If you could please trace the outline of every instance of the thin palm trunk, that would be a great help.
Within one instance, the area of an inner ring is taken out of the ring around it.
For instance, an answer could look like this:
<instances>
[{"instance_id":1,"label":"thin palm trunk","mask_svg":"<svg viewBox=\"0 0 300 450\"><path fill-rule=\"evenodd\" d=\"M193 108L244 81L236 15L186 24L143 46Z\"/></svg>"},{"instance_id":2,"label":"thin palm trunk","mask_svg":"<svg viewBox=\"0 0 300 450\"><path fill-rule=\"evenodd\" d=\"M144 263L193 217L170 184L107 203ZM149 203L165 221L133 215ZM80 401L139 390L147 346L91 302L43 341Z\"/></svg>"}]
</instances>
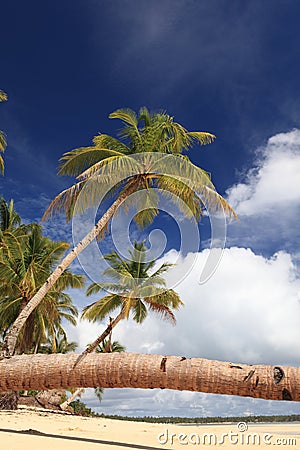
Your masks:
<instances>
[{"instance_id":1,"label":"thin palm trunk","mask_svg":"<svg viewBox=\"0 0 300 450\"><path fill-rule=\"evenodd\" d=\"M106 226L118 208L129 195L134 192L138 185L138 181L134 181L115 201L108 209L93 228L67 255L48 278L45 282L20 313L7 334L1 352L3 356L13 356L18 336L23 326L31 313L40 303L60 276L69 266L73 261L101 232Z\"/></svg>"},{"instance_id":2,"label":"thin palm trunk","mask_svg":"<svg viewBox=\"0 0 300 450\"><path fill-rule=\"evenodd\" d=\"M10 358L5 358L0 361L0 391L31 389L41 390L46 389L67 389L71 387L83 388L100 386L104 388L154 388L195 391L209 393L223 394L275 400L285 400L300 401L300 368L287 366L272 366L239 364L196 358L187 358L176 356L167 356L148 354L112 353L88 354L78 367L73 368L78 355L74 354L26 355L17 355Z\"/></svg>"},{"instance_id":3,"label":"thin palm trunk","mask_svg":"<svg viewBox=\"0 0 300 450\"><path fill-rule=\"evenodd\" d=\"M78 395L79 397L84 390L84 388L78 388L66 401L60 404L60 408L64 411L66 411L71 402L73 402Z\"/></svg>"},{"instance_id":4,"label":"thin palm trunk","mask_svg":"<svg viewBox=\"0 0 300 450\"><path fill-rule=\"evenodd\" d=\"M122 309L118 316L114 319L112 321L111 319L109 324L102 334L81 353L75 362L74 367L76 367L79 362L83 360L86 356L88 354L93 352L101 342L103 342L106 337L109 336L113 329L121 320L125 318L125 310Z\"/></svg>"}]
</instances>

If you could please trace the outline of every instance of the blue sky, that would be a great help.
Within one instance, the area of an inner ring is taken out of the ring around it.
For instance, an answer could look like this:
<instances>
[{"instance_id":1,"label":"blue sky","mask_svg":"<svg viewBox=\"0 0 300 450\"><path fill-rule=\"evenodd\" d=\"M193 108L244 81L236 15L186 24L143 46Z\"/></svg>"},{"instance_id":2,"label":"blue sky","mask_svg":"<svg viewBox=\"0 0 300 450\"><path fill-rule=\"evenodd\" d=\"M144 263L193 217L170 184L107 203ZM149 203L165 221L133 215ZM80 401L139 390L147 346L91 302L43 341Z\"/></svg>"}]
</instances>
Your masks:
<instances>
[{"instance_id":1,"label":"blue sky","mask_svg":"<svg viewBox=\"0 0 300 450\"><path fill-rule=\"evenodd\" d=\"M1 88L8 93L9 101L0 105L0 128L7 133L8 146L5 154L6 174L0 180L0 192L7 200L14 198L18 211L25 220L39 220L50 200L73 182L71 178L56 176L58 160L65 151L88 144L99 131L116 135L119 123L108 119L108 114L119 107L164 109L189 130L211 131L218 137L212 145L192 149L189 154L192 161L210 172L218 191L228 199L239 213L240 222L228 226L226 250L216 273L201 289L198 283L200 268L207 250L191 249L192 261L178 253L177 227L161 219L156 221L155 228L163 227L168 239L167 257L178 264L169 278L170 285L179 280L178 289L186 304L184 312L178 314L178 328L162 327L156 318L150 318L140 330L131 322L121 325L117 335L131 351L147 351L171 354L184 352L193 356L275 364L300 364L299 337L299 259L300 166L299 23L300 4L295 0L254 0L247 2L216 0L205 1L83 0L45 2L12 0L1 6ZM275 403L196 394L129 391L107 391L100 409L108 413L121 412L147 414L207 415L250 412L281 413L300 412L297 404ZM58 239L71 239L71 224L65 226L63 217L45 223L45 233ZM88 332L96 334L98 329L82 323L69 334L85 346ZM80 308L87 303L83 293L73 292L74 300ZM93 407L98 405L88 391L87 400ZM200 231L207 239L207 229L200 225ZM196 324L190 324L192 315ZM188 274L191 264L195 268Z\"/></svg>"}]
</instances>

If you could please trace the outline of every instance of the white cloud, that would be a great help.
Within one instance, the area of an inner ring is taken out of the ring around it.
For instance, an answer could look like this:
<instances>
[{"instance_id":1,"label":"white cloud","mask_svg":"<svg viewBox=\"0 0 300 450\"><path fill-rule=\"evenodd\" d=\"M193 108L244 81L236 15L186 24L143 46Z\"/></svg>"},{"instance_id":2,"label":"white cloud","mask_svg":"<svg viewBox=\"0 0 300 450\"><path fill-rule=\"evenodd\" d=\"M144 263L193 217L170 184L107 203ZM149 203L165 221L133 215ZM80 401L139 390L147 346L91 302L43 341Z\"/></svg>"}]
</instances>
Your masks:
<instances>
[{"instance_id":1,"label":"white cloud","mask_svg":"<svg viewBox=\"0 0 300 450\"><path fill-rule=\"evenodd\" d=\"M130 351L180 355L250 363L283 364L300 365L299 341L300 337L300 281L296 274L291 255L285 252L279 252L269 259L256 254L250 249L233 247L225 250L220 264L214 276L204 285L199 285L200 270L206 260L209 249L198 254L194 268L182 281L176 289L186 306L176 313L177 325L173 327L150 314L143 325L138 325L129 320L119 324L114 333L113 339L117 339ZM223 410L236 415L250 409L252 413L259 412L271 413L270 402L262 402L243 399L234 400L230 397L215 398L217 396L191 393L172 393L153 391L149 398L141 398L141 391L126 391L123 401L119 396L118 412L122 410L122 402L127 405L126 414L150 414L209 415L218 414ZM195 255L191 254L180 258L181 264L173 268L167 276L168 285L172 286L195 260ZM94 338L101 326L92 326L87 322L81 322L77 332L82 348ZM107 391L103 405L105 412L116 412L114 399L117 394L113 391ZM294 411L293 406L280 407L282 412ZM173 249L169 256L173 259L176 253ZM145 407L141 409L140 402L145 402ZM167 254L164 259L169 259Z\"/></svg>"},{"instance_id":2,"label":"white cloud","mask_svg":"<svg viewBox=\"0 0 300 450\"><path fill-rule=\"evenodd\" d=\"M255 167L249 170L244 180L228 190L228 199L240 215L241 223L230 225L229 248L225 249L221 262L215 273L207 283L199 285L200 274L209 253L208 248L199 253L189 253L185 256L172 249L163 259L177 264L167 275L168 286L176 288L186 306L176 313L177 323L175 328L152 315L140 326L131 320L120 323L116 329L113 338L119 340L129 351L181 355L189 357L202 357L237 362L285 365L300 365L299 341L300 337L300 281L295 263L299 258L299 248L296 244L299 231L297 226L300 208L300 129L278 134L269 139L266 146L259 149ZM145 414L193 415L242 414L246 411L262 414L297 412L297 405L276 403L276 411L273 402L194 393L155 390L150 392L127 390L108 390L99 409L108 413ZM105 325L80 322L78 328L73 330L72 339L79 341L81 350L95 338ZM90 405L96 408L98 404L90 391L86 394ZM82 295L76 294L82 306L86 301ZM89 297L88 302L97 300ZM253 248L245 248L247 243Z\"/></svg>"},{"instance_id":3,"label":"white cloud","mask_svg":"<svg viewBox=\"0 0 300 450\"><path fill-rule=\"evenodd\" d=\"M229 203L235 208L238 214L247 216L258 215L277 215L286 214L286 210L300 205L300 130L296 129L290 132L277 134L269 139L266 146L260 150L259 158L256 163L256 167L248 171L245 181L237 184L232 187L227 191Z\"/></svg>"},{"instance_id":4,"label":"white cloud","mask_svg":"<svg viewBox=\"0 0 300 450\"><path fill-rule=\"evenodd\" d=\"M139 326L127 321L115 333L130 351L142 351L142 346L160 342L164 344L163 353L233 360L252 363L256 362L290 364L300 363L298 344L300 337L299 319L300 307L300 286L291 257L288 253L280 252L269 259L255 254L251 249L231 248L225 250L219 267L213 277L205 285L199 285L200 272L207 257L208 249L201 252L195 262L195 254L190 254L181 259L181 264L177 266L166 276L169 286L175 285L178 279L183 279L176 289L186 305L177 314L177 327L161 322L153 316L149 316L144 325ZM195 265L193 270L184 278L192 261ZM168 261L168 255L164 258Z\"/></svg>"}]
</instances>

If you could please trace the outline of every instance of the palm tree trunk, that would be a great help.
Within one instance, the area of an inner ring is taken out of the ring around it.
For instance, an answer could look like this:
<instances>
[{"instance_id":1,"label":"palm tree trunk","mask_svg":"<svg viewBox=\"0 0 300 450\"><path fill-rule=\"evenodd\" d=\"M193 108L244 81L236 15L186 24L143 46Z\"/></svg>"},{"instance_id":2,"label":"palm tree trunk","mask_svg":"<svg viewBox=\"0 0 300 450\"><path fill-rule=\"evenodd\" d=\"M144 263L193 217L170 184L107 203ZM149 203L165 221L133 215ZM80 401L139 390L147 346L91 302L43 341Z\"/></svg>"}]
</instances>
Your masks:
<instances>
[{"instance_id":1,"label":"palm tree trunk","mask_svg":"<svg viewBox=\"0 0 300 450\"><path fill-rule=\"evenodd\" d=\"M209 393L223 394L275 400L285 400L300 401L300 368L287 366L272 366L237 364L197 358L189 358L148 354L123 353L112 353L90 354L77 366L73 368L78 355L74 354L26 355L17 355L10 358L5 358L0 361L0 391L28 389L67 389L71 387L134 388L150 389L154 388L195 391Z\"/></svg>"},{"instance_id":2,"label":"palm tree trunk","mask_svg":"<svg viewBox=\"0 0 300 450\"><path fill-rule=\"evenodd\" d=\"M74 367L76 367L78 363L84 359L87 354L92 353L101 342L108 336L109 336L112 331L113 328L125 317L125 311L122 309L118 316L114 319L112 321L111 319L109 324L102 334L91 344L81 353L75 362Z\"/></svg>"},{"instance_id":3,"label":"palm tree trunk","mask_svg":"<svg viewBox=\"0 0 300 450\"><path fill-rule=\"evenodd\" d=\"M18 336L27 319L32 312L40 303L51 288L60 276L69 266L72 262L94 239L103 230L118 208L129 195L136 190L138 183L135 179L127 188L108 209L89 233L73 248L56 268L47 280L22 310L7 334L1 352L2 356L10 356L14 354L14 352Z\"/></svg>"},{"instance_id":4,"label":"palm tree trunk","mask_svg":"<svg viewBox=\"0 0 300 450\"><path fill-rule=\"evenodd\" d=\"M78 388L66 401L60 404L60 409L63 409L61 410L66 411L71 402L84 391L84 388Z\"/></svg>"}]
</instances>

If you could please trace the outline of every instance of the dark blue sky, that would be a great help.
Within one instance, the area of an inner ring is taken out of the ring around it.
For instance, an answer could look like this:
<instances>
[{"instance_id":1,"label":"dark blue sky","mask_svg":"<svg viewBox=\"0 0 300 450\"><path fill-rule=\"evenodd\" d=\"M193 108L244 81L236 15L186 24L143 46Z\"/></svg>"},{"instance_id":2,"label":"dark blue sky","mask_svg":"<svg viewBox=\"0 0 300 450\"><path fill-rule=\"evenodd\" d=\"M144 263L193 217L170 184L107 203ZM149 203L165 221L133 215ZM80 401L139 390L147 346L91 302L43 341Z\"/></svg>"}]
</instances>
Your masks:
<instances>
[{"instance_id":1,"label":"dark blue sky","mask_svg":"<svg viewBox=\"0 0 300 450\"><path fill-rule=\"evenodd\" d=\"M184 283L178 289L187 306L185 315L178 316L178 335L163 327L156 328L156 322L146 324L142 338L131 324L121 325L119 337L129 351L163 351L167 354L180 351L196 356L255 362L299 364L299 278L289 275L300 261L299 235L300 195L300 85L299 81L300 59L300 2L296 0L152 0L56 0L10 0L1 4L0 51L1 59L0 86L9 96L8 102L0 103L0 129L7 133L8 146L5 155L5 176L0 178L0 194L15 199L18 211L25 220L39 220L50 200L73 182L70 178L56 176L58 160L66 151L89 144L98 131L116 135L120 123L108 119L109 113L120 107L164 109L189 130L211 131L218 138L212 145L191 149L191 160L211 173L217 189L230 200L239 212L242 221L230 228L225 258L211 283L199 288L198 277L184 284L189 260L183 258L177 270ZM193 414L242 414L246 411L274 413L273 404L249 403L243 399L232 402L223 398L216 408L216 399L201 396ZM176 404L183 405L180 414L189 415L191 400L177 394L170 398L150 392L148 414L160 414L159 405L163 405L164 413L173 412ZM70 228L64 227L61 219L45 224L45 230L50 236L62 239L70 238ZM91 339L92 325L81 324L71 337L83 348ZM124 401L129 403L128 413L134 413L137 403L144 401L140 393L130 392ZM106 412L116 412L112 396L102 405ZM87 300L83 293L74 295L77 305L82 306ZM280 412L298 411L297 406L283 407ZM171 238L167 248L177 247L175 237ZM291 318L282 323L282 316Z\"/></svg>"},{"instance_id":2,"label":"dark blue sky","mask_svg":"<svg viewBox=\"0 0 300 450\"><path fill-rule=\"evenodd\" d=\"M6 177L22 184L22 194L37 195L42 192L51 198L68 184L70 180L54 178L58 159L63 152L78 146L87 145L98 131L115 133L119 125L106 117L114 109L127 106L137 110L141 106L145 105L152 109L165 109L190 130L208 130L218 135L214 145L191 151L191 159L213 174L213 179L221 193L237 179L237 172L246 168L253 157L252 151L272 134L292 129L299 124L299 22L300 4L296 1L183 1L90 1L12 1L2 4L0 37L1 47L1 88L9 94L9 101L1 106L1 129L6 131L9 144L6 155ZM1 190L7 197L19 195L9 188L5 179L1 179Z\"/></svg>"}]
</instances>

